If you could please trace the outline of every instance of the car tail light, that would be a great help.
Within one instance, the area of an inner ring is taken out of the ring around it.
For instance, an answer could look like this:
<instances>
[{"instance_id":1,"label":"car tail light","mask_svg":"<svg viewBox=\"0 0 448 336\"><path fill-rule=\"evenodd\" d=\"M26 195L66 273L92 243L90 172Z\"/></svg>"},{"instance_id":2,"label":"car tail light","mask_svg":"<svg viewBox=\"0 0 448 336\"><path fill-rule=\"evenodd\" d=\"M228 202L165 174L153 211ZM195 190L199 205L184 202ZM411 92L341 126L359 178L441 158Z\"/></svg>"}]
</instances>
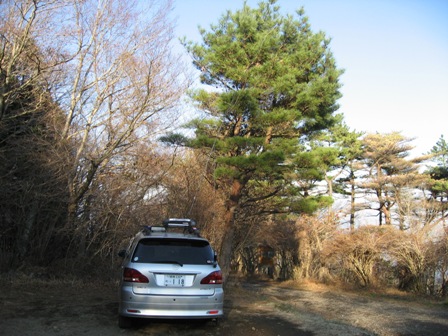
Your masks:
<instances>
[{"instance_id":1,"label":"car tail light","mask_svg":"<svg viewBox=\"0 0 448 336\"><path fill-rule=\"evenodd\" d=\"M215 315L219 313L219 310L209 310L211 311L207 311L207 314L211 315Z\"/></svg>"},{"instance_id":2,"label":"car tail light","mask_svg":"<svg viewBox=\"0 0 448 336\"><path fill-rule=\"evenodd\" d=\"M221 284L223 283L222 272L220 271L216 271L209 274L209 275L201 280L201 284Z\"/></svg>"},{"instance_id":3,"label":"car tail light","mask_svg":"<svg viewBox=\"0 0 448 336\"><path fill-rule=\"evenodd\" d=\"M124 268L123 275L123 280L126 282L148 283L149 283L149 279L138 271L134 269L130 268Z\"/></svg>"}]
</instances>

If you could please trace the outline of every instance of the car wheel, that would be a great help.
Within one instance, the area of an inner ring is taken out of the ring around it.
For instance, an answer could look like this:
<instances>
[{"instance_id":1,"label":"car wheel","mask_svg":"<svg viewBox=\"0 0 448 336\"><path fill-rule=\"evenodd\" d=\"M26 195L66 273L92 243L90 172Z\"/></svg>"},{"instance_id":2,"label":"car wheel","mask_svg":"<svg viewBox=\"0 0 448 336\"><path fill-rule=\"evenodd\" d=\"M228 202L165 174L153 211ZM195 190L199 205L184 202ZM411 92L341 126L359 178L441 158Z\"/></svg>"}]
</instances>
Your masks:
<instances>
[{"instance_id":1,"label":"car wheel","mask_svg":"<svg viewBox=\"0 0 448 336\"><path fill-rule=\"evenodd\" d=\"M132 318L119 315L118 318L118 324L119 328L126 329L130 328L134 325L133 324Z\"/></svg>"}]
</instances>

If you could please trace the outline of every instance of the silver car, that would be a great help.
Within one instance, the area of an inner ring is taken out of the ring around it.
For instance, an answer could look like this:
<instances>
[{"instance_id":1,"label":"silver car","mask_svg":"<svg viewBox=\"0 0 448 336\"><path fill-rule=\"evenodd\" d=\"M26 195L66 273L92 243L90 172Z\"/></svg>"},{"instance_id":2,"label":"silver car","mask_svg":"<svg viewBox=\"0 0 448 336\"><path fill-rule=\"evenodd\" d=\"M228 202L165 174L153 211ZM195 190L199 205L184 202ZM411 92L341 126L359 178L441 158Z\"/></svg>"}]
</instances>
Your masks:
<instances>
[{"instance_id":1,"label":"silver car","mask_svg":"<svg viewBox=\"0 0 448 336\"><path fill-rule=\"evenodd\" d=\"M119 295L119 327L124 328L132 327L132 318L212 319L216 320L223 316L223 303L224 299L222 274L215 253L207 240L199 235L194 221L189 219L170 219L163 221L163 226L147 227L133 238L127 250L120 251L119 255L123 258Z\"/></svg>"}]
</instances>

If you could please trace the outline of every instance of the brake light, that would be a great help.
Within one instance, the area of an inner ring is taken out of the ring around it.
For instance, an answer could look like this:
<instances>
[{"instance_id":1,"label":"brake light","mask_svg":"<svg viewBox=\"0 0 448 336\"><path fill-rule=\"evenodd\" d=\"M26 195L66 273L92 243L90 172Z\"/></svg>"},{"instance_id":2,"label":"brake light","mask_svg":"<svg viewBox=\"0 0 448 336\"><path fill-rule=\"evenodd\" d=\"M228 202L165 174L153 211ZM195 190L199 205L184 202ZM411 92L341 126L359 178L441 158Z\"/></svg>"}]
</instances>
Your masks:
<instances>
[{"instance_id":1,"label":"brake light","mask_svg":"<svg viewBox=\"0 0 448 336\"><path fill-rule=\"evenodd\" d=\"M128 282L145 283L149 283L149 279L138 271L134 269L130 268L124 268L123 275L123 281Z\"/></svg>"},{"instance_id":2,"label":"brake light","mask_svg":"<svg viewBox=\"0 0 448 336\"><path fill-rule=\"evenodd\" d=\"M222 272L220 271L215 271L211 273L207 276L208 277L203 278L200 283L203 284L221 284L223 283Z\"/></svg>"}]
</instances>

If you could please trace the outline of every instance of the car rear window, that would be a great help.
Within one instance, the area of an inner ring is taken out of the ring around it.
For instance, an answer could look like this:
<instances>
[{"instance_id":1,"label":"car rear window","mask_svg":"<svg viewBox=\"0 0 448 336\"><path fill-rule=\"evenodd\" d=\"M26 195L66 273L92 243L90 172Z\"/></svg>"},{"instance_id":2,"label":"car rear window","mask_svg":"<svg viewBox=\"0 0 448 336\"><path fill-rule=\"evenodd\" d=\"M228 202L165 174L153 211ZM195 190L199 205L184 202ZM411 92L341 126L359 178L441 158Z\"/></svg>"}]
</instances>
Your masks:
<instances>
[{"instance_id":1,"label":"car rear window","mask_svg":"<svg viewBox=\"0 0 448 336\"><path fill-rule=\"evenodd\" d=\"M212 249L208 242L203 240L170 239L162 239L153 238L149 239L142 239L138 244L132 258L132 262L145 263L168 263L189 264L209 264L213 263L214 257Z\"/></svg>"}]
</instances>

